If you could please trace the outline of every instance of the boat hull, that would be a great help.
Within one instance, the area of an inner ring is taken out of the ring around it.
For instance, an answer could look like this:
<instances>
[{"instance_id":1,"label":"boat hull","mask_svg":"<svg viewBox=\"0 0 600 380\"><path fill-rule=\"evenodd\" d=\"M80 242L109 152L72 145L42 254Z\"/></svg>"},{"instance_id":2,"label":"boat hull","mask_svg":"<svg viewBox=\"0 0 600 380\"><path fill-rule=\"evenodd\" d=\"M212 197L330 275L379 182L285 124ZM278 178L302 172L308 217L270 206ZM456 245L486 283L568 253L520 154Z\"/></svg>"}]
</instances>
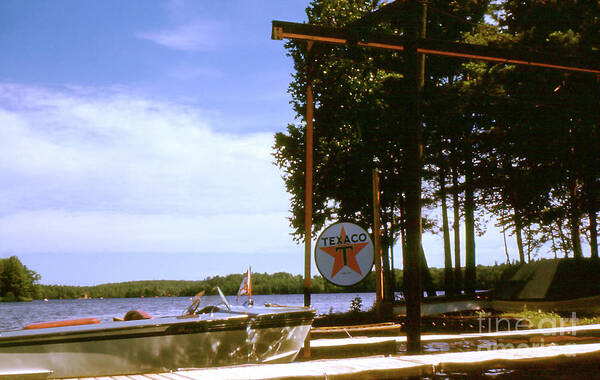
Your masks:
<instances>
[{"instance_id":1,"label":"boat hull","mask_svg":"<svg viewBox=\"0 0 600 380\"><path fill-rule=\"evenodd\" d=\"M585 297L562 300L503 300L499 299L490 301L490 307L495 310L503 312L518 312L523 311L525 307L529 310L539 310L547 312L568 313L593 314L600 313L600 296Z\"/></svg>"},{"instance_id":2,"label":"boat hull","mask_svg":"<svg viewBox=\"0 0 600 380\"><path fill-rule=\"evenodd\" d=\"M175 369L261 362L283 362L293 360L302 346L311 325L314 311L302 310L251 315L245 314L200 316L188 318L160 318L153 320L118 322L109 322L92 326L45 329L41 331L0 334L0 372L35 370L52 370L52 377L77 377L131 374L171 370Z\"/></svg>"},{"instance_id":3,"label":"boat hull","mask_svg":"<svg viewBox=\"0 0 600 380\"><path fill-rule=\"evenodd\" d=\"M437 315L456 312L480 310L486 307L488 304L488 300L479 300L475 299L473 300L455 300L449 301L427 302L423 302L421 305L421 315L426 316ZM407 311L405 304L400 304L398 305L394 305L393 310L394 315L406 315Z\"/></svg>"}]
</instances>

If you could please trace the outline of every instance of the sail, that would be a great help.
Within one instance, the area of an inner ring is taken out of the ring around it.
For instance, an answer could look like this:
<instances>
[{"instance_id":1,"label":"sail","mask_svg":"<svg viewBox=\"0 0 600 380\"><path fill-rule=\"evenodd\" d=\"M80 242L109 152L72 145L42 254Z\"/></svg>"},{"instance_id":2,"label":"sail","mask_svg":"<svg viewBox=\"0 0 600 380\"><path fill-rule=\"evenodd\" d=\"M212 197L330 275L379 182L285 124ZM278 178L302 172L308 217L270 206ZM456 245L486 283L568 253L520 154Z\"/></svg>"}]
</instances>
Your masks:
<instances>
[{"instance_id":1,"label":"sail","mask_svg":"<svg viewBox=\"0 0 600 380\"><path fill-rule=\"evenodd\" d=\"M251 267L249 267L242 281L239 289L237 295L237 297L244 295L248 295L249 298L251 298L252 291L251 280Z\"/></svg>"}]
</instances>

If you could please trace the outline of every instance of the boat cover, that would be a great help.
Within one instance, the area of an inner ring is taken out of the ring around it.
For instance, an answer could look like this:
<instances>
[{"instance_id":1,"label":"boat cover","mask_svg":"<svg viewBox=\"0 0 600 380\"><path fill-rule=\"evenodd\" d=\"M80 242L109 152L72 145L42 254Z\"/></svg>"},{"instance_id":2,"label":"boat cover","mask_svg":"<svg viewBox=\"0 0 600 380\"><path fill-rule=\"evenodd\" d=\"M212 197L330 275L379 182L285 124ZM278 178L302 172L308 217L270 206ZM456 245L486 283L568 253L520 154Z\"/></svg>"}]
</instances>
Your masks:
<instances>
[{"instance_id":1,"label":"boat cover","mask_svg":"<svg viewBox=\"0 0 600 380\"><path fill-rule=\"evenodd\" d=\"M562 300L600 295L600 261L589 259L557 259L552 260L541 260L522 265L510 279L497 287L494 291L494 299L531 300Z\"/></svg>"}]
</instances>

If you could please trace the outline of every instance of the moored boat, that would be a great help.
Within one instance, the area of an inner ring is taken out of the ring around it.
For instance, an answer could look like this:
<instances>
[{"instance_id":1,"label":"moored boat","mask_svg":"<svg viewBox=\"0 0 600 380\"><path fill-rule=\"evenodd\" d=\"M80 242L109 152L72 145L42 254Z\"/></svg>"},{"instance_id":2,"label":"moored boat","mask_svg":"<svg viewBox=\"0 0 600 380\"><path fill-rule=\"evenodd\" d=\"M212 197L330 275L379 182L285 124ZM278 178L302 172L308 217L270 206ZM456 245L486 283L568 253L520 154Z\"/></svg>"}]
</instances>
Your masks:
<instances>
[{"instance_id":1,"label":"moored boat","mask_svg":"<svg viewBox=\"0 0 600 380\"><path fill-rule=\"evenodd\" d=\"M585 315L600 313L600 295L597 296L581 297L563 300L550 300L528 299L506 300L500 299L490 300L489 307L494 310L504 312L520 312L525 309L529 310L560 313L562 314L577 313Z\"/></svg>"},{"instance_id":2,"label":"moored boat","mask_svg":"<svg viewBox=\"0 0 600 380\"><path fill-rule=\"evenodd\" d=\"M595 314L600 313L600 282L598 275L600 268L600 261L592 259L578 259L542 260L524 264L506 281L501 284L495 289L490 301L489 307L494 310L504 312L517 312L526 309L560 313Z\"/></svg>"},{"instance_id":3,"label":"moored boat","mask_svg":"<svg viewBox=\"0 0 600 380\"><path fill-rule=\"evenodd\" d=\"M487 292L480 292L474 295L464 294L460 295L446 296L424 297L421 301L421 316L428 316L468 311L476 311L484 309L489 305L487 297ZM394 315L407 315L406 304L404 301L396 302L393 304L393 311Z\"/></svg>"},{"instance_id":4,"label":"moored boat","mask_svg":"<svg viewBox=\"0 0 600 380\"><path fill-rule=\"evenodd\" d=\"M250 363L282 362L291 361L296 357L310 329L315 313L313 309L298 307L244 307L227 305L211 306L181 316L152 318L142 315L136 320L119 320L98 323L94 320L85 321L79 320L54 322L49 325L31 325L26 329L0 332L0 374L47 371L50 378L104 376L143 373L184 368Z\"/></svg>"}]
</instances>

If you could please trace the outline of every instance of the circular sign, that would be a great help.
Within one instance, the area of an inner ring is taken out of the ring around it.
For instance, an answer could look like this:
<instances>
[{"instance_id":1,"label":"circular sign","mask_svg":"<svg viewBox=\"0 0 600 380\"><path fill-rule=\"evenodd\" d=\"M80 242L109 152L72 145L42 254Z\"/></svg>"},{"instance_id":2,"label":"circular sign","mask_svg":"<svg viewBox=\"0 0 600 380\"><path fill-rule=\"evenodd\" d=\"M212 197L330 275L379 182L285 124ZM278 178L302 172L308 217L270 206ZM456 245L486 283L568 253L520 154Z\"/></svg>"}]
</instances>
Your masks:
<instances>
[{"instance_id":1,"label":"circular sign","mask_svg":"<svg viewBox=\"0 0 600 380\"><path fill-rule=\"evenodd\" d=\"M365 278L370 271L374 261L374 247L369 235L364 229L357 225L352 223L341 222L329 226L322 232L317 241L315 248L315 262L319 271L324 278L335 285L344 286L350 286L359 282Z\"/></svg>"}]
</instances>

